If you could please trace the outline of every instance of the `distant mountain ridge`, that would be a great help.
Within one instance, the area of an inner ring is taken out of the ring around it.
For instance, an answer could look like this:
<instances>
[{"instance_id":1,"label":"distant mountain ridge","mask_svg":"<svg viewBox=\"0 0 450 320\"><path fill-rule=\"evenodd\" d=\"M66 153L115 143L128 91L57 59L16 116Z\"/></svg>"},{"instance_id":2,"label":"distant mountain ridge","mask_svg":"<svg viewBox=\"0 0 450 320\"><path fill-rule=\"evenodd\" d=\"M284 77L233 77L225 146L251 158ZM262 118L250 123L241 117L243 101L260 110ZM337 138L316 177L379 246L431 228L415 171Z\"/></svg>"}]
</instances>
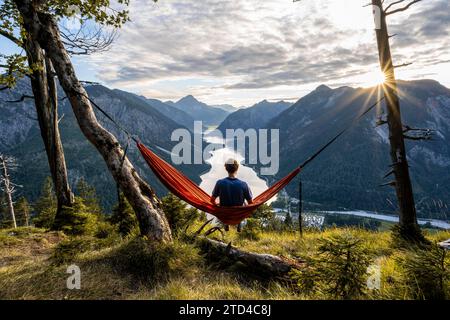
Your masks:
<instances>
[{"instance_id":1,"label":"distant mountain ridge","mask_svg":"<svg viewBox=\"0 0 450 320\"><path fill-rule=\"evenodd\" d=\"M256 128L254 129L264 128L269 121L290 107L293 104L286 102L282 101L276 102L271 102L264 100L248 108L240 109L235 112L231 114L219 125L218 129L223 132L227 129L243 129Z\"/></svg>"},{"instance_id":2,"label":"distant mountain ridge","mask_svg":"<svg viewBox=\"0 0 450 320\"><path fill-rule=\"evenodd\" d=\"M227 104L222 104L220 105L211 105L212 107L222 109L230 113L232 113L238 110L239 109L231 105Z\"/></svg>"},{"instance_id":3,"label":"distant mountain ridge","mask_svg":"<svg viewBox=\"0 0 450 320\"><path fill-rule=\"evenodd\" d=\"M228 116L229 112L224 110L220 108L213 107L201 102L191 95L189 95L176 102L167 101L166 104L170 105L180 110L185 112L190 115L193 119L203 121L204 125L209 126L217 126Z\"/></svg>"},{"instance_id":4,"label":"distant mountain ridge","mask_svg":"<svg viewBox=\"0 0 450 320\"><path fill-rule=\"evenodd\" d=\"M142 99L150 106L161 113L168 118L171 119L180 125L187 128L193 132L194 127L193 127L195 119L185 112L179 109L165 103L157 99L147 98L143 96L138 96Z\"/></svg>"}]
</instances>

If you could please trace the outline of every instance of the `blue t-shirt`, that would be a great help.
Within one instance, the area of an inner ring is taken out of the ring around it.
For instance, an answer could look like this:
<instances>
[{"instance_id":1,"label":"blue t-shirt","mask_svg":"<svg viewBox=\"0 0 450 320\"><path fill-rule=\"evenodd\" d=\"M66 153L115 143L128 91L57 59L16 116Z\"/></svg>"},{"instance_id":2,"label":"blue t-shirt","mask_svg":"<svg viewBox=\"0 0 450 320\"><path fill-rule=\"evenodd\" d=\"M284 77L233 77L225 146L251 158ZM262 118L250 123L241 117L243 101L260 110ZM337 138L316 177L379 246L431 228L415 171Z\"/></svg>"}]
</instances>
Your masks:
<instances>
[{"instance_id":1,"label":"blue t-shirt","mask_svg":"<svg viewBox=\"0 0 450 320\"><path fill-rule=\"evenodd\" d=\"M215 197L219 197L221 206L229 207L230 206L243 206L245 200L249 201L252 200L252 195L251 191L246 182L240 180L236 178L227 177L223 179L218 180L213 191L212 196Z\"/></svg>"}]
</instances>

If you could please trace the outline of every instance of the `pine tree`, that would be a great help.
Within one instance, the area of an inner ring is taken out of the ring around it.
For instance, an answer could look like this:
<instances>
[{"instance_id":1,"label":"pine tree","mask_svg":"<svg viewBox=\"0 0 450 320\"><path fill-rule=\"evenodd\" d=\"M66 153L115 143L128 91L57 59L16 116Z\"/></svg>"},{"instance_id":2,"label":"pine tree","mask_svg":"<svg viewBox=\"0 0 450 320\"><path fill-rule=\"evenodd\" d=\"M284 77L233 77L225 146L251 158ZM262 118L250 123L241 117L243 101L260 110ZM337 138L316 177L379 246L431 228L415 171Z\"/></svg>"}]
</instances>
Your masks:
<instances>
[{"instance_id":1,"label":"pine tree","mask_svg":"<svg viewBox=\"0 0 450 320\"><path fill-rule=\"evenodd\" d=\"M288 211L287 213L284 221L284 225L285 223L286 227L291 228L293 227L293 220L291 215Z\"/></svg>"},{"instance_id":2,"label":"pine tree","mask_svg":"<svg viewBox=\"0 0 450 320\"><path fill-rule=\"evenodd\" d=\"M98 216L100 216L104 213L100 205L95 188L87 183L85 179L81 178L78 182L76 188L77 196L83 199L83 203L86 207L89 212Z\"/></svg>"},{"instance_id":3,"label":"pine tree","mask_svg":"<svg viewBox=\"0 0 450 320\"><path fill-rule=\"evenodd\" d=\"M319 239L318 244L317 252L311 255L306 257L308 267L297 270L293 270L293 279L296 280L300 290L306 293L319 292L328 296L327 298L348 300L353 299L364 298L367 287L367 270L373 260L371 255L366 248L362 240L355 237L350 233L343 233L326 238Z\"/></svg>"},{"instance_id":4,"label":"pine tree","mask_svg":"<svg viewBox=\"0 0 450 320\"><path fill-rule=\"evenodd\" d=\"M34 208L36 213L36 217L32 220L35 226L41 228L46 228L48 229L52 227L55 218L57 207L57 203L56 198L53 187L53 183L51 177L47 177L45 181L42 189L40 198L36 202Z\"/></svg>"},{"instance_id":5,"label":"pine tree","mask_svg":"<svg viewBox=\"0 0 450 320\"><path fill-rule=\"evenodd\" d=\"M174 195L169 193L166 197L162 198L162 205L164 213L165 213L172 231L175 234L177 234L191 222L201 216L198 210L188 208L187 204Z\"/></svg>"},{"instance_id":6,"label":"pine tree","mask_svg":"<svg viewBox=\"0 0 450 320\"><path fill-rule=\"evenodd\" d=\"M89 209L84 203L83 199L79 197L75 197L73 205L70 207L63 207L60 214L54 221L52 228L56 230L60 230L69 235L94 235L97 230L98 224L98 216L93 214Z\"/></svg>"},{"instance_id":7,"label":"pine tree","mask_svg":"<svg viewBox=\"0 0 450 320\"><path fill-rule=\"evenodd\" d=\"M29 226L29 221L31 209L31 207L28 201L25 197L22 197L16 202L15 207L15 211L17 219L18 225L23 226Z\"/></svg>"},{"instance_id":8,"label":"pine tree","mask_svg":"<svg viewBox=\"0 0 450 320\"><path fill-rule=\"evenodd\" d=\"M133 209L123 194L124 193L120 193L118 204L114 207L112 217L111 215L110 221L112 224L117 225L120 234L125 237L131 234L138 229L138 222L135 213Z\"/></svg>"},{"instance_id":9,"label":"pine tree","mask_svg":"<svg viewBox=\"0 0 450 320\"><path fill-rule=\"evenodd\" d=\"M258 208L252 216L253 219L257 219L260 220L262 225L265 226L275 218L275 213L271 205L263 204Z\"/></svg>"}]
</instances>

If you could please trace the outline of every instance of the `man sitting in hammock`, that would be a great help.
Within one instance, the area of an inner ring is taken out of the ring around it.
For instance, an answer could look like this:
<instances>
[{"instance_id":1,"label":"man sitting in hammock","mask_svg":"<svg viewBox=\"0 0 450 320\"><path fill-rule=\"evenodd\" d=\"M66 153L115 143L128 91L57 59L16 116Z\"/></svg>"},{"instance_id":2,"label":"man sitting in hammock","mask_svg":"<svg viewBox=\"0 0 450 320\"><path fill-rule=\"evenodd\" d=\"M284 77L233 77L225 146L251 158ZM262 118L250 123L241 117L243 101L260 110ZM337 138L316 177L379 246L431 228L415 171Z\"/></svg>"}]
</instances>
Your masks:
<instances>
[{"instance_id":1,"label":"man sitting in hammock","mask_svg":"<svg viewBox=\"0 0 450 320\"><path fill-rule=\"evenodd\" d=\"M248 204L252 204L253 200L252 193L247 183L241 180L236 177L239 166L239 163L233 159L228 159L225 164L225 168L228 173L228 177L217 181L211 197L211 201L216 204L217 197L219 200L220 206L226 207L241 206L245 205L246 200ZM241 232L241 224L239 224L236 231ZM225 230L228 231L229 230L229 226L225 224Z\"/></svg>"}]
</instances>

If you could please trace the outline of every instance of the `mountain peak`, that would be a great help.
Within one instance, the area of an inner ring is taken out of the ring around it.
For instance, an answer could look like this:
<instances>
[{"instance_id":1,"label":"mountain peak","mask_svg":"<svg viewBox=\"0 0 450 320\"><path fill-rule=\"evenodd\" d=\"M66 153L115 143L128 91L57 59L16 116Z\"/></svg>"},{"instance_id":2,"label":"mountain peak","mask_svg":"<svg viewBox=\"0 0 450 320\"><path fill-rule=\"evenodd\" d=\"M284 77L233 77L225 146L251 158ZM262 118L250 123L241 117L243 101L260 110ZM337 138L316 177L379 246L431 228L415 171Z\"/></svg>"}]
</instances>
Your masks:
<instances>
[{"instance_id":1,"label":"mountain peak","mask_svg":"<svg viewBox=\"0 0 450 320\"><path fill-rule=\"evenodd\" d=\"M178 103L181 102L200 102L192 95L188 95L184 97L179 100Z\"/></svg>"},{"instance_id":2,"label":"mountain peak","mask_svg":"<svg viewBox=\"0 0 450 320\"><path fill-rule=\"evenodd\" d=\"M331 88L327 86L322 84L323 85L318 86L315 90L316 91L327 91L332 90Z\"/></svg>"}]
</instances>

